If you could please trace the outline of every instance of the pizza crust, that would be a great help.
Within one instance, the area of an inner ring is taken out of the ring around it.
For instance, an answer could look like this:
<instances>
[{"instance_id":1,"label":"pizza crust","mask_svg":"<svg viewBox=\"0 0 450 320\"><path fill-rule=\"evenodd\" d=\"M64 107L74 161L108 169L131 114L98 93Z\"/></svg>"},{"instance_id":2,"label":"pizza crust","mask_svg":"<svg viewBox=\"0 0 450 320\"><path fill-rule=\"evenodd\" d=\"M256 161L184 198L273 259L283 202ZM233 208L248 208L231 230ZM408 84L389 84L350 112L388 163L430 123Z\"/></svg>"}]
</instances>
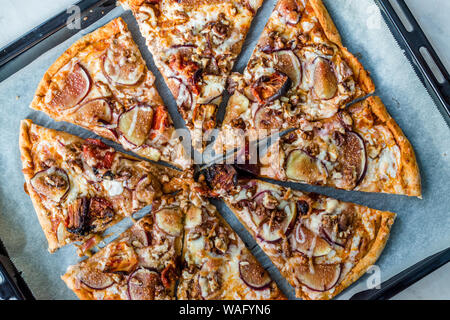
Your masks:
<instances>
[{"instance_id":1,"label":"pizza crust","mask_svg":"<svg viewBox=\"0 0 450 320\"><path fill-rule=\"evenodd\" d=\"M365 93L368 94L375 92L375 86L369 74L355 56L348 51L346 47L343 46L341 38L339 33L322 0L309 0L309 3L314 10L317 17L323 29L325 34L329 40L338 45L342 54L344 59L348 64L353 71L355 77L358 83Z\"/></svg>"},{"instance_id":2,"label":"pizza crust","mask_svg":"<svg viewBox=\"0 0 450 320\"><path fill-rule=\"evenodd\" d=\"M31 199L41 226L48 241L48 249L51 254L59 248L59 243L55 233L52 230L51 222L48 217L50 214L42 204L39 195L35 192L30 183L30 181L34 175L34 166L33 159L31 155L31 151L32 145L30 139L30 134L31 126L33 125L31 120L27 119L21 121L20 129L19 146L21 154L22 168L26 181L25 183L27 191Z\"/></svg>"},{"instance_id":3,"label":"pizza crust","mask_svg":"<svg viewBox=\"0 0 450 320\"><path fill-rule=\"evenodd\" d=\"M392 134L401 152L400 163L401 161L401 169L398 176L402 179L403 194L410 196L416 196L420 198L422 197L421 190L421 182L420 173L414 151L410 143L396 122L388 113L384 104L378 96L372 96L362 101L355 104L355 108L359 105L367 105L372 112L385 127L387 127ZM390 191L395 193L395 189ZM367 190L371 192L376 190ZM361 191L365 191L363 188Z\"/></svg>"},{"instance_id":4,"label":"pizza crust","mask_svg":"<svg viewBox=\"0 0 450 320\"><path fill-rule=\"evenodd\" d=\"M324 300L331 299L351 285L367 272L367 271L377 260L381 254L386 244L390 234L390 230L395 220L396 214L388 211L377 211L380 215L380 223L377 234L371 245L370 250L366 252L362 259L358 261L358 262L338 285L334 287L331 295L326 295L326 291L318 300ZM245 222L241 217L241 215L230 200L225 200L226 204L237 218L243 224L253 237L257 237L255 233ZM284 265L285 262L280 255L269 256L275 266L280 265ZM299 288L295 288L296 296L306 300L310 300L312 299ZM293 275L283 274L284 278L289 279Z\"/></svg>"},{"instance_id":5,"label":"pizza crust","mask_svg":"<svg viewBox=\"0 0 450 320\"><path fill-rule=\"evenodd\" d=\"M41 80L35 93L35 96L30 105L31 108L39 111L43 111L47 113L52 117L58 119L60 118L59 114L50 108L40 108L46 104L43 101L52 81L52 78L58 73L60 69L66 65L81 52L91 45L103 40L108 39L121 32L121 30L128 32L127 26L121 17L113 20L104 26L81 38L68 48L48 69Z\"/></svg>"},{"instance_id":6,"label":"pizza crust","mask_svg":"<svg viewBox=\"0 0 450 320\"><path fill-rule=\"evenodd\" d=\"M381 214L381 222L378 231L377 235L370 249L362 259L353 267L351 271L339 285L335 289L333 296L337 295L357 280L363 275L367 272L370 267L375 264L375 263L381 254L386 244L390 234L390 230L394 221L396 217L396 214L391 212L383 211Z\"/></svg>"}]
</instances>

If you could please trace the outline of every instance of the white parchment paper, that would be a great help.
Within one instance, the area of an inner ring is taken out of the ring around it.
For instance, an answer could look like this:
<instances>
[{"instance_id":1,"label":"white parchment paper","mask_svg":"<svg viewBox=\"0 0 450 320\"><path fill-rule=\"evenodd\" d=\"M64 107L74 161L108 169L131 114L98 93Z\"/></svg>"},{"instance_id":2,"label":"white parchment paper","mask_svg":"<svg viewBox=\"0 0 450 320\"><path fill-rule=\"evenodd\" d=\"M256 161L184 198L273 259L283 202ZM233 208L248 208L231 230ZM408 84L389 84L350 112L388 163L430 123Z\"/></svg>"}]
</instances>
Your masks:
<instances>
[{"instance_id":1,"label":"white parchment paper","mask_svg":"<svg viewBox=\"0 0 450 320\"><path fill-rule=\"evenodd\" d=\"M423 199L411 198L400 196L351 192L295 184L301 190L319 192L339 199L369 206L378 209L396 212L398 216L385 250L377 263L382 281L386 280L424 258L450 245L450 199L448 192L450 177L450 131L441 115L387 28L373 0L324 0L340 32L344 43L360 60L371 73L377 88L376 94L381 96L389 111L408 137L415 149L421 171L423 186ZM23 276L37 299L75 299L75 295L68 289L60 278L68 266L79 261L73 245L67 246L52 254L47 253L47 243L29 198L23 190L23 179L18 145L20 120L30 118L39 125L62 130L87 138L95 135L83 129L63 122L57 123L41 113L28 108L38 83L49 66L78 38L118 16L124 17L151 70L157 75L157 86L171 113L175 123L179 127L183 124L177 112L174 101L156 68L130 13L116 8L92 26L47 52L30 64L0 84L0 104L2 111L0 118L0 236L17 268L23 272ZM249 246L287 295L292 298L294 293L235 217L221 202L215 201L220 211ZM236 64L235 71L242 71L277 0L266 0L256 17L246 41L244 49ZM350 288L340 295L338 299L346 299L356 292L366 289L367 275ZM128 218L114 227L112 231L117 234L132 224ZM148 212L146 207L141 214Z\"/></svg>"}]
</instances>

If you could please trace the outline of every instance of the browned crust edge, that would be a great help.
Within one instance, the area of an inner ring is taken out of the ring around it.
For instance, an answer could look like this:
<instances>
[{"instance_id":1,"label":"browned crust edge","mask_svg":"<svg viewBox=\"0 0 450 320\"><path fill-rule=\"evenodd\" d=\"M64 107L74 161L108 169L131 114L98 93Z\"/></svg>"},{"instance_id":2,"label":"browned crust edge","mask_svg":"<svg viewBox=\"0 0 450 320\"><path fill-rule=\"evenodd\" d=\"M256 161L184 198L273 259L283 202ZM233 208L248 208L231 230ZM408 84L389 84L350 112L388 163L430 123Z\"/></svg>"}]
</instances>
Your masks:
<instances>
[{"instance_id":1,"label":"browned crust edge","mask_svg":"<svg viewBox=\"0 0 450 320\"><path fill-rule=\"evenodd\" d=\"M50 86L52 79L57 72L68 63L73 58L90 45L96 42L106 39L111 38L112 36L121 32L121 28L126 31L128 30L126 24L121 17L119 17L111 21L104 26L90 33L78 40L65 51L48 69L41 80L35 93L35 96L30 105L33 109L46 112L54 118L59 119L59 115L47 107L44 111L40 106Z\"/></svg>"},{"instance_id":2,"label":"browned crust edge","mask_svg":"<svg viewBox=\"0 0 450 320\"><path fill-rule=\"evenodd\" d=\"M327 298L322 299L331 299L337 295L360 278L360 277L366 273L369 267L373 265L381 254L386 244L389 237L391 227L394 222L396 215L395 213L384 211L379 211L371 208L370 210L381 213L381 220L377 235L370 249L360 261L354 266L350 272L344 279L335 289L332 295ZM245 227L248 232L255 236L251 229L250 230L240 217L239 213L229 201L225 201L226 204L238 219ZM306 300L312 300L299 288L295 288L296 296ZM278 262L273 264L275 265L283 263L282 259L275 257L274 259L270 258L272 260L276 259ZM283 274L283 277L289 281L290 275Z\"/></svg>"},{"instance_id":3,"label":"browned crust edge","mask_svg":"<svg viewBox=\"0 0 450 320\"><path fill-rule=\"evenodd\" d=\"M51 222L47 216L47 211L41 202L40 198L31 186L30 181L34 174L34 165L31 153L30 129L33 124L32 120L21 120L20 129L19 146L21 154L22 167L26 183L26 187L36 212L38 219L43 230L48 242L48 250L52 253L56 251L60 246L55 234L52 230Z\"/></svg>"},{"instance_id":4,"label":"browned crust edge","mask_svg":"<svg viewBox=\"0 0 450 320\"><path fill-rule=\"evenodd\" d=\"M367 94L373 93L375 90L375 86L369 74L355 56L348 51L346 47L343 46L342 42L341 37L334 23L325 6L321 0L308 0L313 9L328 39L339 46L344 58L351 68L359 84L363 91Z\"/></svg>"},{"instance_id":5,"label":"browned crust edge","mask_svg":"<svg viewBox=\"0 0 450 320\"><path fill-rule=\"evenodd\" d=\"M395 213L384 211L380 211L372 209L370 211L375 211L381 213L381 220L377 235L370 249L358 263L354 266L350 272L344 279L335 289L331 297L332 298L336 296L366 273L369 268L374 265L384 249L389 237L391 228L394 222L396 215Z\"/></svg>"},{"instance_id":6,"label":"browned crust edge","mask_svg":"<svg viewBox=\"0 0 450 320\"><path fill-rule=\"evenodd\" d=\"M372 96L361 102L362 103L367 103L371 109L371 110L384 124L392 133L396 142L400 149L401 153L401 169L400 176L404 183L405 190L405 194L409 196L416 196L420 198L422 197L421 188L421 181L420 172L412 145L406 137L401 129L392 117L391 117L381 99L377 96Z\"/></svg>"}]
</instances>

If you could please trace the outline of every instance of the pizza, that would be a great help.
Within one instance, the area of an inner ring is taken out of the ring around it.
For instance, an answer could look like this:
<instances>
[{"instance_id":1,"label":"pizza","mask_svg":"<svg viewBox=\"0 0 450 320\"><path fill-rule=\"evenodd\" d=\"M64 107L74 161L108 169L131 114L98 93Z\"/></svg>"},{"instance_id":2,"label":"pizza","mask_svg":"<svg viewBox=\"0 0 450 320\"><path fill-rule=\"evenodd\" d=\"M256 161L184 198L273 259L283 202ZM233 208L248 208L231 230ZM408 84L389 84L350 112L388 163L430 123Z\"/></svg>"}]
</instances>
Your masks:
<instances>
[{"instance_id":1,"label":"pizza","mask_svg":"<svg viewBox=\"0 0 450 320\"><path fill-rule=\"evenodd\" d=\"M305 119L300 123L300 128L286 134L270 146L265 154L258 159L258 164L248 164L243 167L259 176L279 180L327 186L347 190L353 190L369 192L380 192L421 197L421 183L420 174L414 151L410 143L394 120L388 113L380 98L376 96L372 96L337 112L333 117L316 121L309 121Z\"/></svg>"},{"instance_id":2,"label":"pizza","mask_svg":"<svg viewBox=\"0 0 450 320\"><path fill-rule=\"evenodd\" d=\"M279 0L242 75L236 73L231 76L228 89L232 95L228 103L222 129L225 133L241 130L248 134L252 131L264 136L271 130L279 131L299 127L302 119L306 119L312 121L331 117L347 104L374 91L374 85L368 73L356 58L343 46L339 33L321 0ZM229 139L219 140L225 145L230 144Z\"/></svg>"},{"instance_id":3,"label":"pizza","mask_svg":"<svg viewBox=\"0 0 450 320\"><path fill-rule=\"evenodd\" d=\"M83 139L66 133L38 126L27 120L21 121L20 146L23 171L26 182L24 188L31 198L39 220L48 241L49 251L53 252L64 245L77 241L87 241L122 219L131 215L165 194L180 190L186 182L182 179L189 173L182 173L177 170L143 161L116 151L97 139Z\"/></svg>"},{"instance_id":4,"label":"pizza","mask_svg":"<svg viewBox=\"0 0 450 320\"><path fill-rule=\"evenodd\" d=\"M310 300L323 299L331 299L362 276L376 261L385 246L395 217L394 213L381 211L327 197L323 195L292 190L263 181L252 179L242 179L235 183L226 183L233 180L236 173L232 168L225 169L221 166L209 167L209 182L247 229L255 238L257 242L281 273L294 288L297 297Z\"/></svg>"},{"instance_id":5,"label":"pizza","mask_svg":"<svg viewBox=\"0 0 450 320\"><path fill-rule=\"evenodd\" d=\"M185 212L184 233L184 241L182 257L182 269L177 291L177 298L185 300L273 300L286 299L268 273L260 264L248 249L240 238L220 215L214 206L194 191L177 198L169 207L180 204Z\"/></svg>"},{"instance_id":6,"label":"pizza","mask_svg":"<svg viewBox=\"0 0 450 320\"><path fill-rule=\"evenodd\" d=\"M182 212L175 210L160 211L156 216L147 216L143 218L122 234L91 257L73 266L69 267L66 273L62 278L70 289L82 300L172 300L175 296L175 285L179 275L179 265L182 242L181 238L182 232ZM170 234L159 230L156 224L157 219L172 221Z\"/></svg>"},{"instance_id":7,"label":"pizza","mask_svg":"<svg viewBox=\"0 0 450 320\"><path fill-rule=\"evenodd\" d=\"M203 134L208 134L209 130L215 127L217 110L224 89L235 60L240 51L252 19L263 0L235 0L231 1L217 0L210 1L202 0L154 0L150 1L142 0L120 0L123 6L131 9L138 22L141 31L153 56L156 65L160 71L175 98L179 111L191 133L194 148L201 151L205 143L202 138Z\"/></svg>"},{"instance_id":8,"label":"pizza","mask_svg":"<svg viewBox=\"0 0 450 320\"><path fill-rule=\"evenodd\" d=\"M33 109L42 111L57 121L65 121L81 126L117 143L141 156L155 161L163 160L181 168L187 168L190 164L190 160L185 153L169 114L155 87L155 77L148 69L122 18L117 18L74 43L46 72L38 87L31 105Z\"/></svg>"}]
</instances>

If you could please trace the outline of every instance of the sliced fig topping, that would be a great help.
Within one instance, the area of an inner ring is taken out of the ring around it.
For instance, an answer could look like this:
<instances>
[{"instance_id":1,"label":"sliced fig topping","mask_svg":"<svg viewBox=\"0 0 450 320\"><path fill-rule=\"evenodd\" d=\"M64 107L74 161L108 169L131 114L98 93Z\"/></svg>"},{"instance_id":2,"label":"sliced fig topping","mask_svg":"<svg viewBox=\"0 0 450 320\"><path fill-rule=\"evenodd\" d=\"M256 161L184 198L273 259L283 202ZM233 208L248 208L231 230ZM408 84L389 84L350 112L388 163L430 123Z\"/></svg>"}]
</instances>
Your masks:
<instances>
[{"instance_id":1,"label":"sliced fig topping","mask_svg":"<svg viewBox=\"0 0 450 320\"><path fill-rule=\"evenodd\" d=\"M76 63L72 68L73 69L64 76L62 87L57 91L52 93L51 100L48 102L49 106L62 109L70 109L76 105L86 97L91 87L91 80L87 72L80 64Z\"/></svg>"},{"instance_id":2,"label":"sliced fig topping","mask_svg":"<svg viewBox=\"0 0 450 320\"><path fill-rule=\"evenodd\" d=\"M112 112L111 107L107 100L99 98L101 99L95 99L84 103L78 108L74 114L73 118L75 123L87 126L90 125L100 125L109 124L112 120Z\"/></svg>"},{"instance_id":3,"label":"sliced fig topping","mask_svg":"<svg viewBox=\"0 0 450 320\"><path fill-rule=\"evenodd\" d=\"M168 208L162 209L156 212L155 213L155 221L157 225L160 229L166 233L171 236L179 236L183 230L182 215L181 210L177 207L172 208Z\"/></svg>"},{"instance_id":4,"label":"sliced fig topping","mask_svg":"<svg viewBox=\"0 0 450 320\"><path fill-rule=\"evenodd\" d=\"M158 273L144 268L140 268L130 275L127 283L128 287L128 295L130 300L154 300L157 292L161 289L162 286L161 279Z\"/></svg>"},{"instance_id":5,"label":"sliced fig topping","mask_svg":"<svg viewBox=\"0 0 450 320\"><path fill-rule=\"evenodd\" d=\"M271 129L280 128L282 124L282 119L278 116L277 111L268 107L263 105L257 110L254 117L256 128L265 129Z\"/></svg>"},{"instance_id":6,"label":"sliced fig topping","mask_svg":"<svg viewBox=\"0 0 450 320\"><path fill-rule=\"evenodd\" d=\"M336 77L328 60L321 58L317 58L315 62L314 76L313 80L314 82L313 89L318 98L325 100L330 99L334 97L337 91L337 81Z\"/></svg>"},{"instance_id":7,"label":"sliced fig topping","mask_svg":"<svg viewBox=\"0 0 450 320\"><path fill-rule=\"evenodd\" d=\"M343 175L344 177L344 181L347 181L348 187L353 188L357 186L359 182L363 180L366 170L367 159L366 154L366 150L364 141L358 133L350 131L345 134L342 147L340 145L342 163L344 170Z\"/></svg>"},{"instance_id":8,"label":"sliced fig topping","mask_svg":"<svg viewBox=\"0 0 450 320\"><path fill-rule=\"evenodd\" d=\"M110 83L117 85L123 85L128 86L135 85L140 80L144 73L145 69L145 65L141 57L137 55L134 51L123 46L113 41L110 47L107 51L103 59L103 73Z\"/></svg>"},{"instance_id":9,"label":"sliced fig topping","mask_svg":"<svg viewBox=\"0 0 450 320\"><path fill-rule=\"evenodd\" d=\"M150 131L151 129L154 111L150 106L144 105L136 106L125 112L120 115L119 120L119 129L122 134L126 140L136 146L139 146L143 144L149 136Z\"/></svg>"},{"instance_id":10,"label":"sliced fig topping","mask_svg":"<svg viewBox=\"0 0 450 320\"><path fill-rule=\"evenodd\" d=\"M226 113L224 121L224 123L230 123L236 119L240 117L240 115L247 111L250 105L250 101L247 97L236 90L233 95L229 99Z\"/></svg>"},{"instance_id":11,"label":"sliced fig topping","mask_svg":"<svg viewBox=\"0 0 450 320\"><path fill-rule=\"evenodd\" d=\"M286 176L292 180L310 183L317 183L325 180L327 175L326 169L322 163L318 160L312 157L301 149L297 149L290 152L287 159L286 166Z\"/></svg>"},{"instance_id":12,"label":"sliced fig topping","mask_svg":"<svg viewBox=\"0 0 450 320\"><path fill-rule=\"evenodd\" d=\"M276 58L277 63L276 64L276 68L288 76L292 83L292 88L296 87L301 83L302 75L302 69L301 64L298 58L295 53L291 50L282 50L272 53Z\"/></svg>"},{"instance_id":13,"label":"sliced fig topping","mask_svg":"<svg viewBox=\"0 0 450 320\"><path fill-rule=\"evenodd\" d=\"M111 277L107 274L95 269L91 268L87 268L85 269L81 269L77 275L77 279L83 284L89 288L95 290L103 290L113 285L114 282Z\"/></svg>"},{"instance_id":14,"label":"sliced fig topping","mask_svg":"<svg viewBox=\"0 0 450 320\"><path fill-rule=\"evenodd\" d=\"M314 272L311 272L309 265L302 265L299 269L297 275L298 280L304 285L311 290L321 292L327 291L333 288L338 282L340 277L341 271L341 264L318 264L313 267Z\"/></svg>"},{"instance_id":15,"label":"sliced fig topping","mask_svg":"<svg viewBox=\"0 0 450 320\"><path fill-rule=\"evenodd\" d=\"M270 284L272 280L267 272L259 263L254 257L248 256L244 258L239 262L239 273L242 280L246 285L253 289L257 290L261 290L267 288Z\"/></svg>"},{"instance_id":16,"label":"sliced fig topping","mask_svg":"<svg viewBox=\"0 0 450 320\"><path fill-rule=\"evenodd\" d=\"M281 72L276 72L270 75L264 75L259 78L252 86L251 90L253 95L261 105L275 100L279 98L285 94L289 90L291 85L291 81L287 75Z\"/></svg>"},{"instance_id":17,"label":"sliced fig topping","mask_svg":"<svg viewBox=\"0 0 450 320\"><path fill-rule=\"evenodd\" d=\"M51 200L57 202L59 201L66 195L70 188L70 183L69 178L66 172L62 169L55 167L50 168L36 173L34 177L30 181L30 183L33 188L38 194L42 195Z\"/></svg>"},{"instance_id":18,"label":"sliced fig topping","mask_svg":"<svg viewBox=\"0 0 450 320\"><path fill-rule=\"evenodd\" d=\"M188 210L186 214L186 219L185 224L186 228L193 228L201 225L202 223L202 209L196 206L191 206Z\"/></svg>"},{"instance_id":19,"label":"sliced fig topping","mask_svg":"<svg viewBox=\"0 0 450 320\"><path fill-rule=\"evenodd\" d=\"M159 182L155 177L149 174L142 178L138 183L135 190L136 194L136 198L141 202L148 204L152 203L154 198L162 195L161 186Z\"/></svg>"},{"instance_id":20,"label":"sliced fig topping","mask_svg":"<svg viewBox=\"0 0 450 320\"><path fill-rule=\"evenodd\" d=\"M296 240L295 246L296 250L305 255L309 257L317 257L327 255L331 250L330 245L323 239L299 223L298 224L295 231L295 242Z\"/></svg>"}]
</instances>

